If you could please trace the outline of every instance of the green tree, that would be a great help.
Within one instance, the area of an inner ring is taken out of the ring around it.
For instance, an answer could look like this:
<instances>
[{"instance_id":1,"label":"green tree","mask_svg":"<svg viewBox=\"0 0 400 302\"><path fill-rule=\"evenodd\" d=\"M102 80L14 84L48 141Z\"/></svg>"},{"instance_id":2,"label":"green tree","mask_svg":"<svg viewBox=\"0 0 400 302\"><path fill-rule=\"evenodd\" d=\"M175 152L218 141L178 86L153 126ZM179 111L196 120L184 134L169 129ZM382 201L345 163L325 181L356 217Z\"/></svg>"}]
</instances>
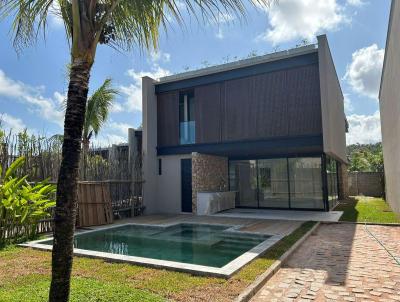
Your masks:
<instances>
[{"instance_id":1,"label":"green tree","mask_svg":"<svg viewBox=\"0 0 400 302\"><path fill-rule=\"evenodd\" d=\"M117 95L119 94L118 90L114 89L112 86L112 80L109 78L104 81L104 82L92 95L88 97L85 113L85 118L83 127L82 142L83 148L86 153L89 149L91 139L93 135L97 136L100 130L107 120L109 115L109 113ZM59 141L63 141L63 134L56 134L49 139Z\"/></svg>"},{"instance_id":2,"label":"green tree","mask_svg":"<svg viewBox=\"0 0 400 302\"><path fill-rule=\"evenodd\" d=\"M98 45L105 44L118 49L129 50L136 46L146 48L157 47L160 26L166 27L169 18L173 17L182 25L182 16L179 9L183 1L173 0L25 0L0 0L0 16L13 18L12 28L14 35L14 45L18 48L29 45L37 39L39 30L45 32L49 13L54 12L60 16L64 22L65 30L69 43L71 56L67 102L64 125L64 136L61 165L58 179L57 192L57 201L55 213L55 227L52 257L52 278L49 296L49 301L63 302L69 300L70 280L73 256L73 238L76 213L78 168L81 150L82 134L85 117L89 80ZM212 18L216 19L220 12L229 14L244 15L246 10L245 2L255 3L263 5L267 4L268 0L184 0L183 2L189 13L200 15L203 19Z\"/></svg>"},{"instance_id":3,"label":"green tree","mask_svg":"<svg viewBox=\"0 0 400 302\"><path fill-rule=\"evenodd\" d=\"M87 152L89 149L90 141L93 135L97 136L101 128L107 120L109 113L114 102L115 98L118 93L116 89L112 88L112 83L111 79L106 79L102 85L88 98L85 115L85 119L83 127L83 137L82 141L84 150Z\"/></svg>"},{"instance_id":4,"label":"green tree","mask_svg":"<svg viewBox=\"0 0 400 302\"><path fill-rule=\"evenodd\" d=\"M356 172L383 172L384 170L383 160L382 145L380 142L375 144L357 144L351 145L347 147L348 158L350 163L349 171Z\"/></svg>"}]
</instances>

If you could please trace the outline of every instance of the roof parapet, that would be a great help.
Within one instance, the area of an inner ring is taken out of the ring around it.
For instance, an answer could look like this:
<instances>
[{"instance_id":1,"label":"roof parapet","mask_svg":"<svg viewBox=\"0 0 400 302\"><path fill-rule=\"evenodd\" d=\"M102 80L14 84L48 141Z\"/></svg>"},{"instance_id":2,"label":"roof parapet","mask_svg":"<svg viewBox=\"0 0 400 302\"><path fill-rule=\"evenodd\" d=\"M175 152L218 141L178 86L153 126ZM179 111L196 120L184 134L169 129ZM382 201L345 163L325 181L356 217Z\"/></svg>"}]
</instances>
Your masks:
<instances>
[{"instance_id":1,"label":"roof parapet","mask_svg":"<svg viewBox=\"0 0 400 302\"><path fill-rule=\"evenodd\" d=\"M258 64L270 62L292 57L309 53L316 52L318 48L318 44L311 44L308 45L290 49L277 52L240 60L219 65L203 68L196 70L181 73L163 77L158 80L156 84L166 83L197 77L217 73Z\"/></svg>"}]
</instances>

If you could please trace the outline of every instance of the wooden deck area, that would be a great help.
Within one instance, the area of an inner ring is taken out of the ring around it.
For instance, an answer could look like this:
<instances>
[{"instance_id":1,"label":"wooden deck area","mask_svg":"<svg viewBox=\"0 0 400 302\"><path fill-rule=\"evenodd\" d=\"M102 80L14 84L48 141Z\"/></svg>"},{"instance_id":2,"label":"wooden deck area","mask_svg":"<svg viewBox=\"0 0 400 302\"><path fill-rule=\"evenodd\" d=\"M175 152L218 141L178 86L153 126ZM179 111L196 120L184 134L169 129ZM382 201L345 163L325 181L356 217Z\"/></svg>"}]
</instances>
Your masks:
<instances>
[{"instance_id":1,"label":"wooden deck area","mask_svg":"<svg viewBox=\"0 0 400 302\"><path fill-rule=\"evenodd\" d=\"M148 225L166 225L185 222L190 223L197 223L218 224L234 226L242 226L238 229L242 231L260 233L272 235L282 235L284 236L289 234L301 225L305 221L287 220L269 220L263 219L241 218L206 216L198 216L187 214L182 214L178 215L147 215L114 221L114 224L119 224L132 223Z\"/></svg>"}]
</instances>

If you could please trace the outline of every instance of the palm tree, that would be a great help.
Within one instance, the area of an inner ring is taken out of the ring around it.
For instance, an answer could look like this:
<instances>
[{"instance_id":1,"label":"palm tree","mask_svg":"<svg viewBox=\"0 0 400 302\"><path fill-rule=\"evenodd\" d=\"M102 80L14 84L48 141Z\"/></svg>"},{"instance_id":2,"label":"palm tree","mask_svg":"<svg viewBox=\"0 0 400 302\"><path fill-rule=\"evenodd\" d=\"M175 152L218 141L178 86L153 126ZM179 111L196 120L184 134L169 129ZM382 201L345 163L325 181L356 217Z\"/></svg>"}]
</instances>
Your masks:
<instances>
[{"instance_id":1,"label":"palm tree","mask_svg":"<svg viewBox=\"0 0 400 302\"><path fill-rule=\"evenodd\" d=\"M85 117L89 80L98 45L102 43L121 50L129 50L135 47L148 48L157 47L160 26L166 27L168 21L172 16L182 25L182 17L180 9L182 2L188 12L204 19L213 18L217 20L220 12L232 15L244 16L246 11L245 2L260 5L266 5L269 0L130 0L0 0L0 18L8 17L13 18L12 29L14 36L14 46L18 49L28 46L36 40L40 31L45 32L49 14L55 13L63 19L66 35L70 46L71 62L64 127L64 138L62 152L62 158L58 180L57 191L57 202L55 212L55 226L52 256L52 278L49 296L49 302L59 302L68 301L69 297L70 283L73 255L73 239L76 214L78 169L81 150L82 133Z\"/></svg>"},{"instance_id":2,"label":"palm tree","mask_svg":"<svg viewBox=\"0 0 400 302\"><path fill-rule=\"evenodd\" d=\"M118 90L112 88L112 80L109 78L104 81L104 82L92 95L88 97L85 114L85 119L83 127L82 142L83 149L86 153L89 149L90 141L93 135L97 136L101 128L105 123L107 121L110 110L115 100L115 96L119 94ZM61 145L64 138L62 134L56 134L49 138L51 142L57 141L61 141ZM66 106L66 99L65 104Z\"/></svg>"},{"instance_id":3,"label":"palm tree","mask_svg":"<svg viewBox=\"0 0 400 302\"><path fill-rule=\"evenodd\" d=\"M82 142L84 151L87 152L89 149L90 141L93 135L97 136L101 128L107 120L111 107L115 100L115 98L118 93L116 89L112 88L112 83L111 79L106 79L102 85L88 98L86 107L85 118L83 129Z\"/></svg>"}]
</instances>

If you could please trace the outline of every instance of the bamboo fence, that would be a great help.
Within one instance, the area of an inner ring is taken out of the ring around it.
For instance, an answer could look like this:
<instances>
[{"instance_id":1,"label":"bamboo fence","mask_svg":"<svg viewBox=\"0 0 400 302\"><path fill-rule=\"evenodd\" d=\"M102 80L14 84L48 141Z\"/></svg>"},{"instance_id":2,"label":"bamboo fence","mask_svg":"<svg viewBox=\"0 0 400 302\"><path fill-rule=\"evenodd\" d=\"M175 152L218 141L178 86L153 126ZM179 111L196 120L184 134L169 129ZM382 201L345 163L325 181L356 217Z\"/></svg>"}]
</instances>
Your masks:
<instances>
[{"instance_id":1,"label":"bamboo fence","mask_svg":"<svg viewBox=\"0 0 400 302\"><path fill-rule=\"evenodd\" d=\"M99 208L98 204L102 204L104 215L99 213L97 221L92 219L89 224L95 225L110 223L116 218L127 217L139 215L143 212L142 195L142 166L141 145L134 150L128 143L123 145L114 145L107 148L97 148L93 145L88 152L82 155L79 168L78 197L78 225L85 226L89 223L83 220L86 216L94 217L95 210ZM56 183L60 167L62 150L62 142L58 137L46 138L45 136L29 135L26 131L18 134L6 133L0 130L0 163L4 171L17 157L25 156L25 164L17 172L18 177L28 175L29 181L35 182L47 179L52 183ZM42 220L36 227L39 234L52 231L53 225L53 218ZM12 227L7 236L15 236L20 231ZM0 226L5 223L0 221ZM81 209L85 208L86 212Z\"/></svg>"}]
</instances>

